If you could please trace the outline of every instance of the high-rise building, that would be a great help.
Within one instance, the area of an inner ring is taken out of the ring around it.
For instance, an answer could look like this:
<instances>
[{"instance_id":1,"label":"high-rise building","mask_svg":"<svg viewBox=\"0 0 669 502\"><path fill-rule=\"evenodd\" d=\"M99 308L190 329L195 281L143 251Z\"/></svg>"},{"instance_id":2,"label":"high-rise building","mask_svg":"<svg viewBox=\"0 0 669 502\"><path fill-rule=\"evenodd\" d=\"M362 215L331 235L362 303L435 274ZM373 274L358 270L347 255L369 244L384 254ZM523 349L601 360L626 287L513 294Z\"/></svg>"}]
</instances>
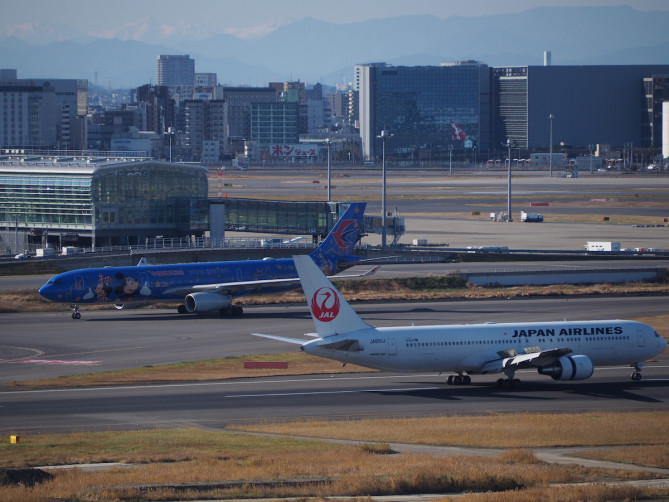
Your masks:
<instances>
[{"instance_id":1,"label":"high-rise building","mask_svg":"<svg viewBox=\"0 0 669 502\"><path fill-rule=\"evenodd\" d=\"M2 75L7 78L0 80L0 92L4 96L0 103L0 146L9 147L62 149L67 150L82 150L86 148L87 138L86 118L88 110L88 81L72 79L16 79L16 70L3 70Z\"/></svg>"},{"instance_id":2,"label":"high-rise building","mask_svg":"<svg viewBox=\"0 0 669 502\"><path fill-rule=\"evenodd\" d=\"M195 61L188 55L159 55L156 61L156 85L169 87L173 97L179 102L186 99L191 99L195 81Z\"/></svg>"},{"instance_id":3,"label":"high-rise building","mask_svg":"<svg viewBox=\"0 0 669 502\"><path fill-rule=\"evenodd\" d=\"M137 88L137 100L138 102L147 104L147 125L146 129L161 134L168 132L175 124L176 111L175 104L167 86L161 86L145 85Z\"/></svg>"},{"instance_id":4,"label":"high-rise building","mask_svg":"<svg viewBox=\"0 0 669 502\"><path fill-rule=\"evenodd\" d=\"M644 143L653 148L660 148L662 145L662 129L663 103L669 100L669 73L662 75L654 75L651 77L644 78L644 82L647 111L648 120L643 122L648 126L642 133Z\"/></svg>"},{"instance_id":5,"label":"high-rise building","mask_svg":"<svg viewBox=\"0 0 669 502\"><path fill-rule=\"evenodd\" d=\"M251 140L262 146L277 144L295 144L299 143L299 107L298 103L292 102L267 102L265 103L252 103L251 108Z\"/></svg>"},{"instance_id":6,"label":"high-rise building","mask_svg":"<svg viewBox=\"0 0 669 502\"><path fill-rule=\"evenodd\" d=\"M381 153L381 131L386 130L386 154L407 159L428 159L447 158L451 149L461 152L487 150L490 146L490 67L474 60L438 66L393 66L382 63L357 65L360 83L360 130L364 158L370 160L378 157Z\"/></svg>"},{"instance_id":7,"label":"high-rise building","mask_svg":"<svg viewBox=\"0 0 669 502\"><path fill-rule=\"evenodd\" d=\"M220 162L222 156L226 153L228 144L226 130L227 116L226 103L221 100L186 100L184 104L185 126L185 145L189 150L192 159L207 164L215 164ZM203 155L206 150L207 156Z\"/></svg>"},{"instance_id":8,"label":"high-rise building","mask_svg":"<svg viewBox=\"0 0 669 502\"><path fill-rule=\"evenodd\" d=\"M667 86L662 82L669 73L669 65L598 65L594 66L528 66L495 68L493 72L493 88L495 117L494 128L495 145L511 140L520 148L548 148L552 136L554 146L560 144L583 147L590 145L607 144L621 147L628 145L659 148L661 104Z\"/></svg>"},{"instance_id":9,"label":"high-rise building","mask_svg":"<svg viewBox=\"0 0 669 502\"><path fill-rule=\"evenodd\" d=\"M228 116L229 152L244 152L244 141L250 140L251 136L251 103L270 102L277 102L277 92L273 87L223 87L221 98L226 102L228 110Z\"/></svg>"}]
</instances>

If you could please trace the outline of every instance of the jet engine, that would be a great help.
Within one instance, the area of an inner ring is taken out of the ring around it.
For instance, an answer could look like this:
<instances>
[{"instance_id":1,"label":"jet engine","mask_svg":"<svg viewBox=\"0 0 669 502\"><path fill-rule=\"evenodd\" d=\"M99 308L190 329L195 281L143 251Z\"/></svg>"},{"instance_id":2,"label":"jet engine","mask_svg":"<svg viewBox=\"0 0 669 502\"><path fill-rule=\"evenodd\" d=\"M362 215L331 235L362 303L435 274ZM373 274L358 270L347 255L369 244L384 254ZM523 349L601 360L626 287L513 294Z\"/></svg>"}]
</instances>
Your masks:
<instances>
[{"instance_id":1,"label":"jet engine","mask_svg":"<svg viewBox=\"0 0 669 502\"><path fill-rule=\"evenodd\" d=\"M547 366L542 367L538 369L539 374L550 376L555 380L582 380L590 378L593 375L594 367L592 360L588 357L584 355L571 355L561 357L555 362Z\"/></svg>"},{"instance_id":2,"label":"jet engine","mask_svg":"<svg viewBox=\"0 0 669 502\"><path fill-rule=\"evenodd\" d=\"M201 312L209 312L218 310L227 309L231 306L232 300L230 296L220 294L211 292L198 292L189 294L185 298L185 304L186 310L190 313Z\"/></svg>"}]
</instances>

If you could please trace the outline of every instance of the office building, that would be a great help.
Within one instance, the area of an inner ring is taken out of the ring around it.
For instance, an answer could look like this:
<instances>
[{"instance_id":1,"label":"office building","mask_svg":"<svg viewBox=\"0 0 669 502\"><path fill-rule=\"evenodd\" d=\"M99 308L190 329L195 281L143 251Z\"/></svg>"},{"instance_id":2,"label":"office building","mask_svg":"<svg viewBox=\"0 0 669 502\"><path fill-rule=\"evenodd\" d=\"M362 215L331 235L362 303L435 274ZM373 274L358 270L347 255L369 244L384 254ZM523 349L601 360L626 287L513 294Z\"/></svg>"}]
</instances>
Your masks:
<instances>
[{"instance_id":1,"label":"office building","mask_svg":"<svg viewBox=\"0 0 669 502\"><path fill-rule=\"evenodd\" d=\"M251 103L251 140L261 146L265 146L278 144L283 145L299 143L299 105L295 102L267 102L263 103Z\"/></svg>"},{"instance_id":2,"label":"office building","mask_svg":"<svg viewBox=\"0 0 669 502\"><path fill-rule=\"evenodd\" d=\"M662 131L663 103L669 100L669 73L662 75L655 75L651 77L644 78L645 98L647 109L647 121L644 119L644 127L647 123L647 127L642 134L642 141L652 148L662 148Z\"/></svg>"},{"instance_id":3,"label":"office building","mask_svg":"<svg viewBox=\"0 0 669 502\"><path fill-rule=\"evenodd\" d=\"M16 79L16 70L3 70L4 79L0 81L0 146L7 148L43 148L69 150L84 150L87 146L88 81L72 79Z\"/></svg>"},{"instance_id":4,"label":"office building","mask_svg":"<svg viewBox=\"0 0 669 502\"><path fill-rule=\"evenodd\" d=\"M240 153L244 152L245 142L250 140L251 136L251 104L262 102L276 102L278 96L277 92L273 87L223 87L221 97L225 102L227 106L227 114L229 142L228 149L228 153Z\"/></svg>"},{"instance_id":5,"label":"office building","mask_svg":"<svg viewBox=\"0 0 669 502\"><path fill-rule=\"evenodd\" d=\"M146 118L146 129L161 134L168 132L171 128L175 126L176 116L176 109L175 102L171 95L167 86L143 85L145 86L138 87L136 93L138 103L147 103Z\"/></svg>"},{"instance_id":6,"label":"office building","mask_svg":"<svg viewBox=\"0 0 669 502\"><path fill-rule=\"evenodd\" d=\"M518 148L548 149L552 135L553 145L567 145L585 147L589 145L608 144L618 147L631 144L635 147L659 147L661 107L664 84L662 80L669 72L669 65L613 65L609 66L536 66L502 67L493 69L494 109L496 113L494 124L495 144L505 143L508 137Z\"/></svg>"},{"instance_id":7,"label":"office building","mask_svg":"<svg viewBox=\"0 0 669 502\"><path fill-rule=\"evenodd\" d=\"M185 145L189 152L189 158L197 162L201 162L206 165L218 165L227 151L227 106L224 100L187 100L183 102L184 107L185 125L184 137ZM206 150L207 155L203 155Z\"/></svg>"},{"instance_id":8,"label":"office building","mask_svg":"<svg viewBox=\"0 0 669 502\"><path fill-rule=\"evenodd\" d=\"M395 66L379 63L355 66L359 72L360 88L360 130L364 158L368 160L379 159L382 151L381 130L387 131L386 154L396 158L412 160L422 159L431 160L448 158L451 149L461 152L487 150L491 143L490 70L486 64L470 61L459 63L417 67Z\"/></svg>"}]
</instances>

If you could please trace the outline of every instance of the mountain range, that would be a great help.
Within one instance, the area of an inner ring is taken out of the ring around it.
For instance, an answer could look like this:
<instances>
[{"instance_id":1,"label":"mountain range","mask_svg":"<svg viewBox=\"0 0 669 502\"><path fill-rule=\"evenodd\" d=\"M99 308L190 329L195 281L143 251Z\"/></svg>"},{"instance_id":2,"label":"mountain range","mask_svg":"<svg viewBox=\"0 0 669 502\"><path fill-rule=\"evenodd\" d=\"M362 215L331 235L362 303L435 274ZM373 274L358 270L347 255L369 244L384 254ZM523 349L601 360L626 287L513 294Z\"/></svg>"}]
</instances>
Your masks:
<instances>
[{"instance_id":1,"label":"mountain range","mask_svg":"<svg viewBox=\"0 0 669 502\"><path fill-rule=\"evenodd\" d=\"M0 26L0 68L16 68L19 78L80 78L110 88L134 87L155 81L155 62L158 54L189 54L195 61L196 72L216 72L220 84L263 86L272 81L298 80L329 85L351 82L355 63L384 62L397 65L437 65L443 62L475 60L495 66L543 65L543 52L550 49L554 65L633 64L669 64L669 11L646 12L623 6L595 7L534 8L521 13L472 17L406 16L340 24L305 18L272 28L263 36L241 38L229 33L218 32L210 24L169 26L150 20L136 20L115 30L89 34L63 25Z\"/></svg>"}]
</instances>

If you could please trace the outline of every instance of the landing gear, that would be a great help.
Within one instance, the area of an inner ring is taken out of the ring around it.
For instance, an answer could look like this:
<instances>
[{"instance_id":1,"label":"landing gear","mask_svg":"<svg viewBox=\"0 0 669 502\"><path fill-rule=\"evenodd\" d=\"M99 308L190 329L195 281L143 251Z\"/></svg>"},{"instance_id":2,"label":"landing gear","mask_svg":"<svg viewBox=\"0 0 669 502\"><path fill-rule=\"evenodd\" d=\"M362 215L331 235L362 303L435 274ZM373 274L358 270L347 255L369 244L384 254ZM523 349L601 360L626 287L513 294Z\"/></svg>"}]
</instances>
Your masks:
<instances>
[{"instance_id":1,"label":"landing gear","mask_svg":"<svg viewBox=\"0 0 669 502\"><path fill-rule=\"evenodd\" d=\"M238 306L231 306L226 308L220 309L219 314L224 317L238 317L243 315L243 308Z\"/></svg>"},{"instance_id":2,"label":"landing gear","mask_svg":"<svg viewBox=\"0 0 669 502\"><path fill-rule=\"evenodd\" d=\"M81 314L80 314L78 305L77 304L73 304L72 307L72 319L79 319L81 318Z\"/></svg>"},{"instance_id":3,"label":"landing gear","mask_svg":"<svg viewBox=\"0 0 669 502\"><path fill-rule=\"evenodd\" d=\"M519 379L513 378L499 378L496 383L498 388L517 388L521 385L521 381Z\"/></svg>"},{"instance_id":4,"label":"landing gear","mask_svg":"<svg viewBox=\"0 0 669 502\"><path fill-rule=\"evenodd\" d=\"M634 381L639 381L642 379L641 368L646 364L642 362L643 363L636 363L633 365L634 369L634 371L631 375L631 379Z\"/></svg>"},{"instance_id":5,"label":"landing gear","mask_svg":"<svg viewBox=\"0 0 669 502\"><path fill-rule=\"evenodd\" d=\"M449 375L447 379L447 384L450 385L470 385L471 383L471 377L468 375L457 374L459 375Z\"/></svg>"},{"instance_id":6,"label":"landing gear","mask_svg":"<svg viewBox=\"0 0 669 502\"><path fill-rule=\"evenodd\" d=\"M184 304L178 306L177 310L179 314L187 314L188 312Z\"/></svg>"},{"instance_id":7,"label":"landing gear","mask_svg":"<svg viewBox=\"0 0 669 502\"><path fill-rule=\"evenodd\" d=\"M498 379L496 383L498 388L518 388L522 382L519 379L515 378L515 367L509 367L504 369L504 373L507 378L502 378Z\"/></svg>"}]
</instances>

